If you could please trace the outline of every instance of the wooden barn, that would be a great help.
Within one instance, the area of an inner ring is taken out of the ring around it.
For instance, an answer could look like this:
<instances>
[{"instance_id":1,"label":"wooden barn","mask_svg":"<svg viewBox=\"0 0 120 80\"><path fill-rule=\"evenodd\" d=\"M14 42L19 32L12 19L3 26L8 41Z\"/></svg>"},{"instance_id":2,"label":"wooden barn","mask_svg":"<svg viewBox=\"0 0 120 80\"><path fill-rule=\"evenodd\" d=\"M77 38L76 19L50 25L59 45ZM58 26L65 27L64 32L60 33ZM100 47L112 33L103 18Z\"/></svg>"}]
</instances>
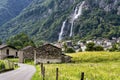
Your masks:
<instances>
[{"instance_id":1,"label":"wooden barn","mask_svg":"<svg viewBox=\"0 0 120 80\"><path fill-rule=\"evenodd\" d=\"M34 60L34 52L35 48L31 46L28 46L19 51L19 62L21 63L25 63L23 62L27 59L32 60Z\"/></svg>"},{"instance_id":2,"label":"wooden barn","mask_svg":"<svg viewBox=\"0 0 120 80\"><path fill-rule=\"evenodd\" d=\"M70 62L71 61L71 57L64 54L62 52L61 48L59 48L51 44L46 44L42 46L38 48L37 47L34 54L34 58L35 64L42 63L61 63Z\"/></svg>"},{"instance_id":3,"label":"wooden barn","mask_svg":"<svg viewBox=\"0 0 120 80\"><path fill-rule=\"evenodd\" d=\"M16 48L6 45L0 45L0 59L4 59L8 57L18 57L18 52Z\"/></svg>"}]
</instances>

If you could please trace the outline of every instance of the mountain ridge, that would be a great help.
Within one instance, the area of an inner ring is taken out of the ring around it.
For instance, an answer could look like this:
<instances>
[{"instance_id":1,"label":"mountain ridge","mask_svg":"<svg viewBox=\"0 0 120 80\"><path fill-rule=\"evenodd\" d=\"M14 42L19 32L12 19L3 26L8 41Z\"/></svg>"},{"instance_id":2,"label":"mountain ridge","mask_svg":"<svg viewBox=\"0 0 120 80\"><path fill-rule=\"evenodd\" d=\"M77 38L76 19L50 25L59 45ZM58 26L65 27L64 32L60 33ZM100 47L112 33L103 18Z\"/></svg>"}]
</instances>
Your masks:
<instances>
[{"instance_id":1,"label":"mountain ridge","mask_svg":"<svg viewBox=\"0 0 120 80\"><path fill-rule=\"evenodd\" d=\"M75 20L73 26L73 33L72 39L86 39L97 38L106 37L104 38L119 37L120 35L120 21L120 1L118 0L75 0L33 0L28 7L27 7L16 17L7 23L3 25L0 28L0 34L1 34L0 38L6 39L10 36L12 36L21 32L25 32L27 34L37 43L38 43L42 40L53 42L53 41L57 41L59 37L59 34L61 30L62 23L66 20L67 20L65 26L63 34L63 40L66 39L70 39L72 38L67 36L69 36L71 23L70 22L70 17L74 12L75 9L78 4L81 4L82 1L85 1L82 12L82 15Z\"/></svg>"}]
</instances>

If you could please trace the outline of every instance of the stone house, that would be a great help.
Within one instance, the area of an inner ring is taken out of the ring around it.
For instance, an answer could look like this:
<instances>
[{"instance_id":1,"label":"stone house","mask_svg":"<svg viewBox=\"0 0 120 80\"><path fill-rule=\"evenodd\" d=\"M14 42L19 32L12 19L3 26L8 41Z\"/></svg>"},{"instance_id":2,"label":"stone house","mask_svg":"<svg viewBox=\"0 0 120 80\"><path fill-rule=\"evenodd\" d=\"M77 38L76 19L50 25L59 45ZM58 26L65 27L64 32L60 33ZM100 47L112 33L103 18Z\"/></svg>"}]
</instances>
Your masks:
<instances>
[{"instance_id":1,"label":"stone house","mask_svg":"<svg viewBox=\"0 0 120 80\"><path fill-rule=\"evenodd\" d=\"M19 62L22 63L26 60L24 59L29 59L34 60L34 52L35 48L31 46L28 46L19 51Z\"/></svg>"},{"instance_id":2,"label":"stone house","mask_svg":"<svg viewBox=\"0 0 120 80\"><path fill-rule=\"evenodd\" d=\"M18 57L18 52L16 48L6 45L0 45L0 59L4 59L8 57Z\"/></svg>"},{"instance_id":3,"label":"stone house","mask_svg":"<svg viewBox=\"0 0 120 80\"><path fill-rule=\"evenodd\" d=\"M42 46L38 48L37 47L35 51L34 60L35 64L40 63L66 63L71 61L71 57L66 55L62 53L62 49L55 46L51 44L46 44Z\"/></svg>"}]
</instances>

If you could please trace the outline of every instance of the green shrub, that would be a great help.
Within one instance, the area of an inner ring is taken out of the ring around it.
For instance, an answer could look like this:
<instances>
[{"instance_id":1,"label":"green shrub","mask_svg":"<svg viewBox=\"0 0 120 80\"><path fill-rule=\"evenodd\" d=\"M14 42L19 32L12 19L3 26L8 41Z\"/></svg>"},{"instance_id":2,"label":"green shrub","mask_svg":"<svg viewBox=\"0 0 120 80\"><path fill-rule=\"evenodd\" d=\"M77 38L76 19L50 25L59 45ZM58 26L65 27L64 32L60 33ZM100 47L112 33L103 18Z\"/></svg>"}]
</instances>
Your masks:
<instances>
[{"instance_id":1,"label":"green shrub","mask_svg":"<svg viewBox=\"0 0 120 80\"><path fill-rule=\"evenodd\" d=\"M0 62L0 70L5 69L5 64L2 62Z\"/></svg>"},{"instance_id":2,"label":"green shrub","mask_svg":"<svg viewBox=\"0 0 120 80\"><path fill-rule=\"evenodd\" d=\"M101 46L95 46L94 49L95 47L95 51L104 51L104 48Z\"/></svg>"},{"instance_id":3,"label":"green shrub","mask_svg":"<svg viewBox=\"0 0 120 80\"><path fill-rule=\"evenodd\" d=\"M95 43L91 42L89 43L87 43L86 48L87 46L86 51L95 51L94 47L95 45Z\"/></svg>"},{"instance_id":4,"label":"green shrub","mask_svg":"<svg viewBox=\"0 0 120 80\"><path fill-rule=\"evenodd\" d=\"M66 53L75 53L75 50L72 48L67 48Z\"/></svg>"}]
</instances>

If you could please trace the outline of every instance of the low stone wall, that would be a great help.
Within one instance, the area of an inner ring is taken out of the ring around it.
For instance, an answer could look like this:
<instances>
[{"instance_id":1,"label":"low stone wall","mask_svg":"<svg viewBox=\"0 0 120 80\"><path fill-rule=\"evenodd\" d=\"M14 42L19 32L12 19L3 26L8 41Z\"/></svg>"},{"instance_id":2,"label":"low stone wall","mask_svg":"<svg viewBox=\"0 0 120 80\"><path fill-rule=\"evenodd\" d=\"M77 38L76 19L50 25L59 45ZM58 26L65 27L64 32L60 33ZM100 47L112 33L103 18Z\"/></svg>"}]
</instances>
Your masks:
<instances>
[{"instance_id":1,"label":"low stone wall","mask_svg":"<svg viewBox=\"0 0 120 80\"><path fill-rule=\"evenodd\" d=\"M36 64L41 63L61 63L63 61L60 59L37 59L35 62Z\"/></svg>"}]
</instances>

